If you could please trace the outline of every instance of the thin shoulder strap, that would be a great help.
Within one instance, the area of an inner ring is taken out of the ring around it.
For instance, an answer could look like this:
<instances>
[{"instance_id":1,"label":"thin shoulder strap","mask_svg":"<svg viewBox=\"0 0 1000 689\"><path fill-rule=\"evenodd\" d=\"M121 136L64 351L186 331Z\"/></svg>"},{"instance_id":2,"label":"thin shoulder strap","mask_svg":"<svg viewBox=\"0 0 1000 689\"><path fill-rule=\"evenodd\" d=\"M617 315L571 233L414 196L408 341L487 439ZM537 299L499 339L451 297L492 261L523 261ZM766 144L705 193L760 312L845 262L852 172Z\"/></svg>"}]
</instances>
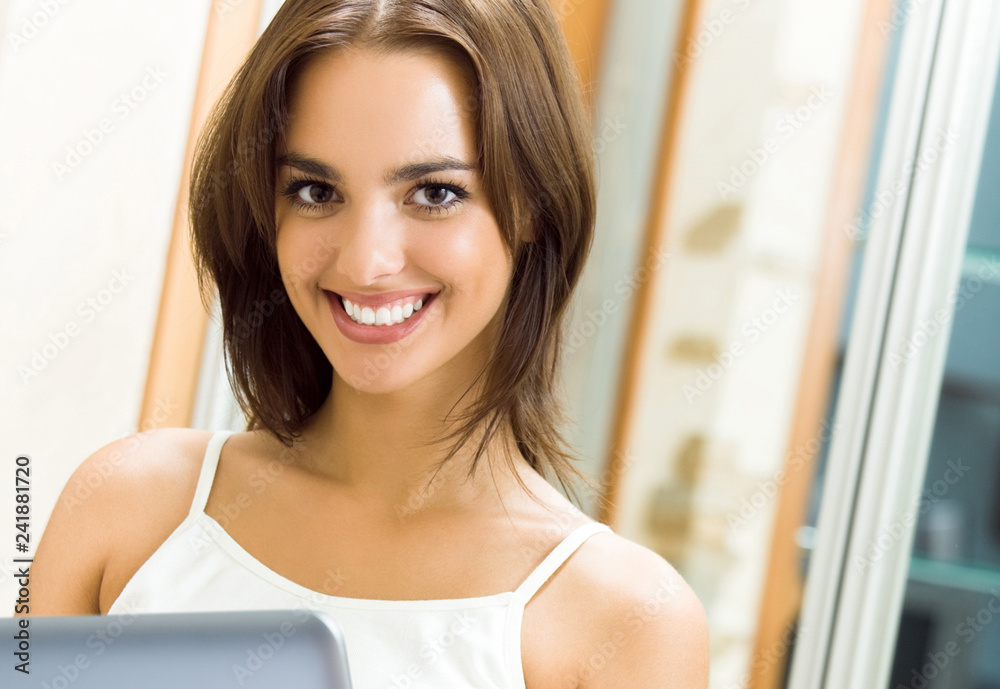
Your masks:
<instances>
[{"instance_id":1,"label":"thin shoulder strap","mask_svg":"<svg viewBox=\"0 0 1000 689\"><path fill-rule=\"evenodd\" d=\"M233 431L224 430L213 433L207 445L195 493L190 512L190 516L195 516L204 510L214 479L222 447L228 437L233 434Z\"/></svg>"},{"instance_id":2,"label":"thin shoulder strap","mask_svg":"<svg viewBox=\"0 0 1000 689\"><path fill-rule=\"evenodd\" d=\"M577 549L586 539L595 534L603 531L612 532L611 528L604 524L597 522L592 522L580 526L575 529L560 542L516 590L515 596L525 605L549 578Z\"/></svg>"}]
</instances>

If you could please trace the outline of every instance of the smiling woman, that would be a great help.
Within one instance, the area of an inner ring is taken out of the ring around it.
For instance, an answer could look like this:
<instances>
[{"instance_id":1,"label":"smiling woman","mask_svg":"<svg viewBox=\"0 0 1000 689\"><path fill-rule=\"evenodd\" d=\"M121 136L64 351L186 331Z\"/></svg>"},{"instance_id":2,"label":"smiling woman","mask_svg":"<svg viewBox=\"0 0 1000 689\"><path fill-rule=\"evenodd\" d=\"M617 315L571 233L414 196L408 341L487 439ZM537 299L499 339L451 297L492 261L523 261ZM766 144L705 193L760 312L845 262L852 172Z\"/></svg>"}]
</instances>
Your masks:
<instances>
[{"instance_id":1,"label":"smiling woman","mask_svg":"<svg viewBox=\"0 0 1000 689\"><path fill-rule=\"evenodd\" d=\"M556 395L563 318L592 240L595 208L594 165L587 117L557 24L544 0L410 2L287 0L223 96L201 141L190 188L194 247L205 300L218 293L231 382L249 423L244 433L167 430L146 434L142 443L107 447L83 464L63 494L69 495L114 452L125 469L100 484L103 499L56 507L33 567L35 609L51 613L313 607L329 611L344 627L354 687L676 687L707 687L707 632L703 608L667 561L587 517L548 482L550 473L570 492L586 481L559 431L564 420ZM274 306L265 325L247 328L251 314L265 300ZM70 586L57 575L59 562L76 562Z\"/></svg>"}]
</instances>

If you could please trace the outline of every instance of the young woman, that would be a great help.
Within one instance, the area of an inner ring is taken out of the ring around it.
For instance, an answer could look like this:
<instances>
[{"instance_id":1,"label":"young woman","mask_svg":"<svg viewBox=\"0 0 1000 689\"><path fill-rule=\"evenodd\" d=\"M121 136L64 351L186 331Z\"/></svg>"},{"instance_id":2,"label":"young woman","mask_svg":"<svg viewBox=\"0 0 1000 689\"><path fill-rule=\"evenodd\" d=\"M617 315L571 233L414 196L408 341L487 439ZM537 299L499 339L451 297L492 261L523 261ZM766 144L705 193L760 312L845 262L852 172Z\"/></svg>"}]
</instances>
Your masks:
<instances>
[{"instance_id":1,"label":"young woman","mask_svg":"<svg viewBox=\"0 0 1000 689\"><path fill-rule=\"evenodd\" d=\"M230 378L249 421L246 433L170 429L137 434L99 450L74 473L52 515L32 569L32 602L35 615L310 607L328 611L344 628L355 688L448 687L693 689L707 687L707 632L704 613L692 591L664 559L588 518L548 482L580 480L558 430L562 420L555 397L562 320L592 238L595 196L589 126L557 24L544 0L286 0L224 95L200 144L191 189L193 239L204 290L219 292Z\"/></svg>"}]
</instances>

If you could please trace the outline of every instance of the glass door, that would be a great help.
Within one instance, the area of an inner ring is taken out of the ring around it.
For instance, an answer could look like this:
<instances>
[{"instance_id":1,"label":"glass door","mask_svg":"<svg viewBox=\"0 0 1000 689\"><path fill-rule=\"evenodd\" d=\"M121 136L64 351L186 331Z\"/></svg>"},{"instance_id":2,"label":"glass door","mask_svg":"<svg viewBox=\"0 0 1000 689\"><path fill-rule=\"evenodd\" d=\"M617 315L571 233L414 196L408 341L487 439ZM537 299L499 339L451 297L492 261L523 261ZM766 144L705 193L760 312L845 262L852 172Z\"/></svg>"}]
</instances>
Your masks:
<instances>
[{"instance_id":1,"label":"glass door","mask_svg":"<svg viewBox=\"0 0 1000 689\"><path fill-rule=\"evenodd\" d=\"M1000 686L994 660L998 633L977 617L1000 616L1000 514L996 497L1000 482L1000 346L999 205L995 201L1000 161L988 148L984 157L1000 51L1000 6L988 0L930 0L925 3L898 3L904 19L873 197L892 196L893 204L870 222L834 416L846 431L834 436L827 451L823 491L788 686L798 689L858 687L965 687L980 689Z\"/></svg>"},{"instance_id":2,"label":"glass door","mask_svg":"<svg viewBox=\"0 0 1000 689\"><path fill-rule=\"evenodd\" d=\"M928 323L921 338L949 337L929 455L916 511L915 529L890 680L892 689L1000 689L1000 442L1000 89L995 89L973 210L959 281L948 293L955 306L951 319L943 324Z\"/></svg>"}]
</instances>

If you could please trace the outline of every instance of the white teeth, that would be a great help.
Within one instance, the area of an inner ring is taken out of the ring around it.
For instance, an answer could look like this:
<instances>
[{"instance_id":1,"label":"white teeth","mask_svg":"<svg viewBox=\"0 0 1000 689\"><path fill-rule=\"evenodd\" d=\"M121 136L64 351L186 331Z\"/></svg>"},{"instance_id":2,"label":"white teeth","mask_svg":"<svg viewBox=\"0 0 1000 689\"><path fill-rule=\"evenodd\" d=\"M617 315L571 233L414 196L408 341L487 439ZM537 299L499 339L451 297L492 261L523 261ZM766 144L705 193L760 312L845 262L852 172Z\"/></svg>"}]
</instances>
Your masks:
<instances>
[{"instance_id":1,"label":"white teeth","mask_svg":"<svg viewBox=\"0 0 1000 689\"><path fill-rule=\"evenodd\" d=\"M382 326L400 324L423 307L423 299L418 299L414 304L396 305L391 308L385 307L380 307L376 310L369 307L363 307L342 297L342 303L346 312L356 322L366 325Z\"/></svg>"}]
</instances>

